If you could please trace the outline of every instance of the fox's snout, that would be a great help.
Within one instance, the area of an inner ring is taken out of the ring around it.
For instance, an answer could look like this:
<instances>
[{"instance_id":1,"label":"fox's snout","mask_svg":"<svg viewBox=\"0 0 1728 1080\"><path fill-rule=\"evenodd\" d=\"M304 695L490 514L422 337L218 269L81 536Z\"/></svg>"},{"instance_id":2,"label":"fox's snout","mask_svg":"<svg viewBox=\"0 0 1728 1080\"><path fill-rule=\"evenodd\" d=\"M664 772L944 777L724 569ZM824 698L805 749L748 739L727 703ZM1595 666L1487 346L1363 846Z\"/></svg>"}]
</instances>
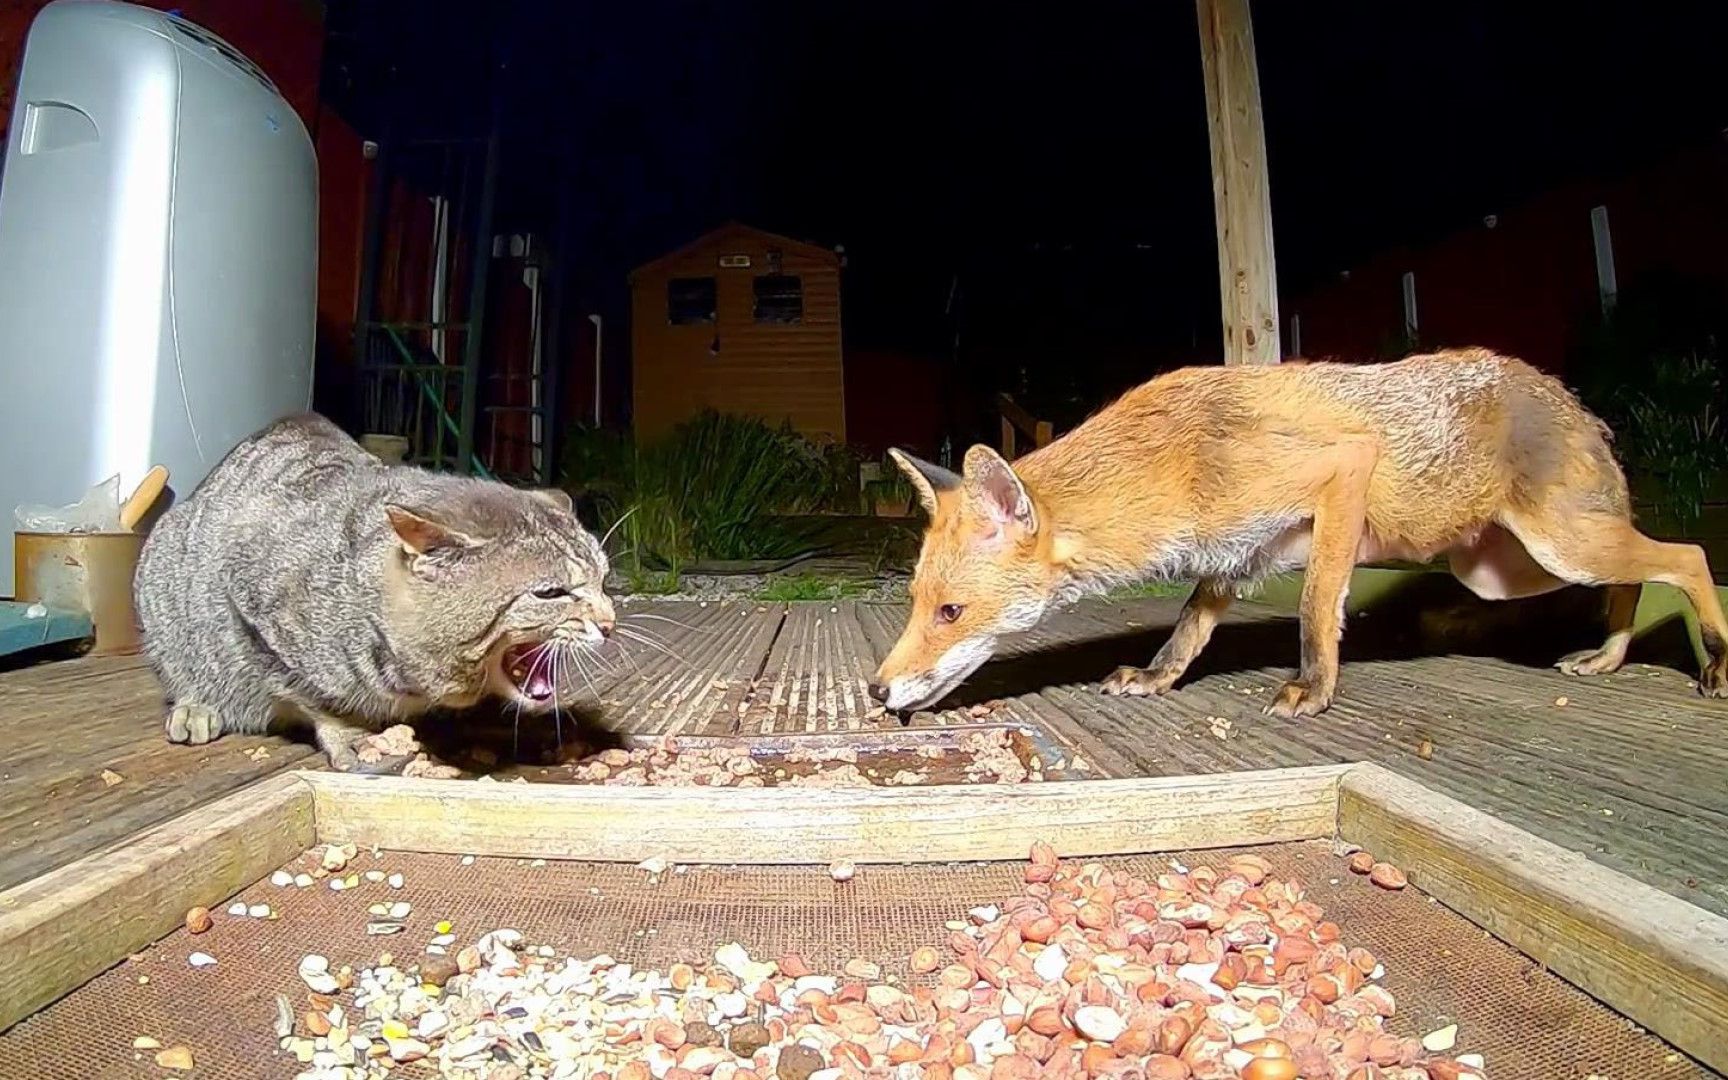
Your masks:
<instances>
[{"instance_id":1,"label":"fox's snout","mask_svg":"<svg viewBox=\"0 0 1728 1080\"><path fill-rule=\"evenodd\" d=\"M873 679L868 685L867 692L872 699L880 703L885 703L889 695L889 689L886 684Z\"/></svg>"}]
</instances>

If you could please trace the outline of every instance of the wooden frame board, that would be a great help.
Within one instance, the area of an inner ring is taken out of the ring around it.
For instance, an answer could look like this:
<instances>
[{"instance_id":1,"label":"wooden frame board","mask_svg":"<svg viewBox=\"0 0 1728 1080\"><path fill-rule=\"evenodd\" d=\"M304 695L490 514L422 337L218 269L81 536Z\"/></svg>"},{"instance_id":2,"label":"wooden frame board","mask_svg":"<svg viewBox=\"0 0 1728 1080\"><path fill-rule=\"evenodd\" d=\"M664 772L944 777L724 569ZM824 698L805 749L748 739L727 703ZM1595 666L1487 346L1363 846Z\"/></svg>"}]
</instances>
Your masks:
<instances>
[{"instance_id":1,"label":"wooden frame board","mask_svg":"<svg viewBox=\"0 0 1728 1080\"><path fill-rule=\"evenodd\" d=\"M0 1031L179 926L187 907L216 905L318 842L346 842L408 851L631 862L654 856L682 863L819 864L843 857L866 863L934 863L1024 859L1035 838L1052 843L1064 857L1092 857L1334 838L1368 849L1405 869L1414 885L1712 1068L1728 1071L1728 1043L1716 1036L1728 1023L1728 922L1371 764L1165 778L1074 781L1022 785L827 790L591 787L422 780L306 772L276 776L0 895Z\"/></svg>"}]
</instances>

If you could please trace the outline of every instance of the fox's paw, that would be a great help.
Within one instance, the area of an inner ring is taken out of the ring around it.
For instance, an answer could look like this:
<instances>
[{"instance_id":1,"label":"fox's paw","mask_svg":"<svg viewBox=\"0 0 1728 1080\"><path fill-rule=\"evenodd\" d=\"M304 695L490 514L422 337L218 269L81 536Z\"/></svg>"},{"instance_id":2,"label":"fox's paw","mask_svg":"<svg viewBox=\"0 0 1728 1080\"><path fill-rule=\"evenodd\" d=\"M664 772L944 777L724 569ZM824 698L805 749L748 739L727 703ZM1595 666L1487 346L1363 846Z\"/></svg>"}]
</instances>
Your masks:
<instances>
[{"instance_id":1,"label":"fox's paw","mask_svg":"<svg viewBox=\"0 0 1728 1080\"><path fill-rule=\"evenodd\" d=\"M1599 649L1578 651L1562 657L1554 666L1565 674L1576 676L1593 676L1613 673L1622 666L1625 655L1625 648L1604 647Z\"/></svg>"},{"instance_id":2,"label":"fox's paw","mask_svg":"<svg viewBox=\"0 0 1728 1080\"><path fill-rule=\"evenodd\" d=\"M1181 673L1167 668L1140 668L1125 666L1119 668L1101 683L1100 690L1103 694L1113 696L1155 696L1165 694L1173 685Z\"/></svg>"},{"instance_id":3,"label":"fox's paw","mask_svg":"<svg viewBox=\"0 0 1728 1080\"><path fill-rule=\"evenodd\" d=\"M1699 690L1704 697L1719 699L1728 699L1728 657L1717 657L1702 670L1699 680Z\"/></svg>"},{"instance_id":4,"label":"fox's paw","mask_svg":"<svg viewBox=\"0 0 1728 1080\"><path fill-rule=\"evenodd\" d=\"M1316 688L1301 680L1293 680L1283 685L1272 702L1263 710L1266 714L1287 719L1317 715L1331 706L1333 694L1330 688L1322 689Z\"/></svg>"},{"instance_id":5,"label":"fox's paw","mask_svg":"<svg viewBox=\"0 0 1728 1080\"><path fill-rule=\"evenodd\" d=\"M225 732L221 715L210 707L198 703L186 702L176 704L169 713L164 725L166 737L171 743L201 745L219 738Z\"/></svg>"}]
</instances>

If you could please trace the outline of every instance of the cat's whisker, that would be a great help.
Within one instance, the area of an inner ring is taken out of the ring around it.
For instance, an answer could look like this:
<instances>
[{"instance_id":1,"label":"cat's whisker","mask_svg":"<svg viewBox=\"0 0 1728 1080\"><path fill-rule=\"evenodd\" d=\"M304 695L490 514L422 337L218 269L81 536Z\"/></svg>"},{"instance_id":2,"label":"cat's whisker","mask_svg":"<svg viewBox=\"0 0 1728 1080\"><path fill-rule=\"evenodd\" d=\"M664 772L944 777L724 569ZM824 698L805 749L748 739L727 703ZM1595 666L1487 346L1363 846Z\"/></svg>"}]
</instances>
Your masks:
<instances>
[{"instance_id":1,"label":"cat's whisker","mask_svg":"<svg viewBox=\"0 0 1728 1080\"><path fill-rule=\"evenodd\" d=\"M618 635L648 647L666 656L679 664L688 667L688 662L659 641L643 636L631 629L620 625L615 629Z\"/></svg>"}]
</instances>

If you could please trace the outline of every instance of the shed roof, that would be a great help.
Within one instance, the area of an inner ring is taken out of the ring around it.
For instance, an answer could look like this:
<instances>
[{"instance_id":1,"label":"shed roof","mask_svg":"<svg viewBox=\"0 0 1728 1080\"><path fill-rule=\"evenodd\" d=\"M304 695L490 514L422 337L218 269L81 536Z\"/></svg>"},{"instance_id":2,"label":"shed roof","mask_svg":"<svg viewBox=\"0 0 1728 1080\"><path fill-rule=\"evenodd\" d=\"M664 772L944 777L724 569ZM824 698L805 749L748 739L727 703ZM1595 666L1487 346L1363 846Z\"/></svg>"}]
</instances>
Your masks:
<instances>
[{"instance_id":1,"label":"shed roof","mask_svg":"<svg viewBox=\"0 0 1728 1080\"><path fill-rule=\"evenodd\" d=\"M748 239L766 242L813 259L826 259L839 266L840 255L830 249L734 221L729 222L702 235L689 242L638 267L630 273L629 278L633 283L639 276L651 273L688 254L735 239Z\"/></svg>"}]
</instances>

